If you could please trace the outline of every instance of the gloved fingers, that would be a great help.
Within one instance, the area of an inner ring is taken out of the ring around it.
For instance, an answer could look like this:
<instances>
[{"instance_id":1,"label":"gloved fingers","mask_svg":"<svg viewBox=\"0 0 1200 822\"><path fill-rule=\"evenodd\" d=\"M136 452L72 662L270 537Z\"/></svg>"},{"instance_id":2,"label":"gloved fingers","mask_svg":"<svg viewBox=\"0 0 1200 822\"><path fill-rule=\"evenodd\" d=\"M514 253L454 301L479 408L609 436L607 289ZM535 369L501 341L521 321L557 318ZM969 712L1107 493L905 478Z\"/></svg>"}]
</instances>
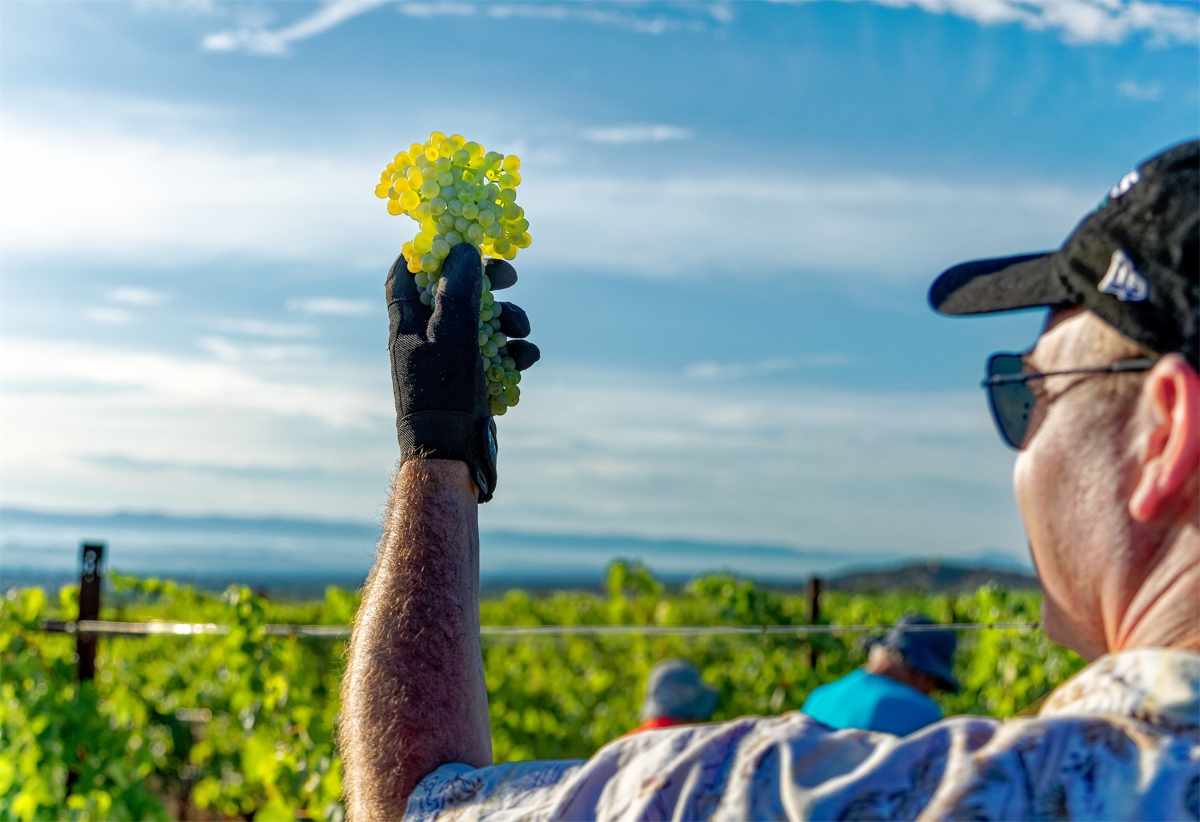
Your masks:
<instances>
[{"instance_id":1,"label":"gloved fingers","mask_svg":"<svg viewBox=\"0 0 1200 822\"><path fill-rule=\"evenodd\" d=\"M404 256L400 255L393 264L388 273L385 286L386 296L388 304L398 300L419 300L419 293L415 283L414 275L407 270L407 261Z\"/></svg>"},{"instance_id":2,"label":"gloved fingers","mask_svg":"<svg viewBox=\"0 0 1200 822\"><path fill-rule=\"evenodd\" d=\"M539 348L533 343L523 340L511 340L507 344L508 355L515 361L517 370L522 371L527 369L537 362L541 356Z\"/></svg>"},{"instance_id":3,"label":"gloved fingers","mask_svg":"<svg viewBox=\"0 0 1200 822\"><path fill-rule=\"evenodd\" d=\"M531 330L529 320L525 311L515 304L504 302L498 304L503 307L498 318L500 322L500 329L508 338L523 338L528 336Z\"/></svg>"},{"instance_id":4,"label":"gloved fingers","mask_svg":"<svg viewBox=\"0 0 1200 822\"><path fill-rule=\"evenodd\" d=\"M511 264L507 260L492 258L488 258L485 262L485 273L489 280L490 290L494 291L511 287L516 283L518 278L517 273Z\"/></svg>"},{"instance_id":5,"label":"gloved fingers","mask_svg":"<svg viewBox=\"0 0 1200 822\"><path fill-rule=\"evenodd\" d=\"M421 303L413 274L408 271L406 260L402 254L397 259L389 271L385 284L385 293L389 315L394 328L400 333L424 335L432 312L431 308Z\"/></svg>"},{"instance_id":6,"label":"gloved fingers","mask_svg":"<svg viewBox=\"0 0 1200 822\"><path fill-rule=\"evenodd\" d=\"M439 285L437 296L439 304L446 298L467 307L472 307L477 315L480 308L483 268L478 251L471 244L461 243L454 247L443 261L441 269L442 281Z\"/></svg>"}]
</instances>

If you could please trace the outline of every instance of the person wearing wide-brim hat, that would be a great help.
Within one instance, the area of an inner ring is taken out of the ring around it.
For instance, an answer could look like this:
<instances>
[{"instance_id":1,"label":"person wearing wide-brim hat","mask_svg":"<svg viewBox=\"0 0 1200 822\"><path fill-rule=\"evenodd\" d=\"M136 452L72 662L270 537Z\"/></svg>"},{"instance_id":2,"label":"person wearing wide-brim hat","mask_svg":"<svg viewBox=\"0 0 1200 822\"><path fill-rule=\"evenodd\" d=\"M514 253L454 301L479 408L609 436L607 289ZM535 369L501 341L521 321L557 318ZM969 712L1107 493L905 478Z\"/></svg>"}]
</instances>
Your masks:
<instances>
[{"instance_id":1,"label":"person wearing wide-brim hat","mask_svg":"<svg viewBox=\"0 0 1200 822\"><path fill-rule=\"evenodd\" d=\"M644 701L640 713L642 724L629 733L710 721L718 700L717 690L703 681L697 667L687 659L671 658L661 661L653 666L647 676Z\"/></svg>"},{"instance_id":2,"label":"person wearing wide-brim hat","mask_svg":"<svg viewBox=\"0 0 1200 822\"><path fill-rule=\"evenodd\" d=\"M885 732L903 736L941 719L943 713L929 694L937 690L958 691L958 684L952 669L957 640L953 630L930 630L913 627L936 625L926 615L908 614L897 621L883 639L871 644L867 665L848 675L814 690L803 705L802 711L826 725L838 729L852 728Z\"/></svg>"}]
</instances>

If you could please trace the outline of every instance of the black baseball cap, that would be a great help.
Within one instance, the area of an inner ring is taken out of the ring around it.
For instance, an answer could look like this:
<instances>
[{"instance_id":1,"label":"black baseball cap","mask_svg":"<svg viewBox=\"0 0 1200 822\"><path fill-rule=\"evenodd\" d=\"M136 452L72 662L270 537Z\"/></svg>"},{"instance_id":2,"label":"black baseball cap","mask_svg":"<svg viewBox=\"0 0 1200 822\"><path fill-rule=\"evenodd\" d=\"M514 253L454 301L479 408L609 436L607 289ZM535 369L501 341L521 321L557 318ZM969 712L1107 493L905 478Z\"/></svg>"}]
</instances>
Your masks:
<instances>
[{"instance_id":1,"label":"black baseball cap","mask_svg":"<svg viewBox=\"0 0 1200 822\"><path fill-rule=\"evenodd\" d=\"M934 310L947 315L983 314L1034 307L1083 306L1131 339L1160 354L1178 352L1200 371L1200 141L1194 140L1174 146L1149 159L1123 177L1092 212L1084 218L1059 250L963 263L944 271L932 285L928 297Z\"/></svg>"}]
</instances>

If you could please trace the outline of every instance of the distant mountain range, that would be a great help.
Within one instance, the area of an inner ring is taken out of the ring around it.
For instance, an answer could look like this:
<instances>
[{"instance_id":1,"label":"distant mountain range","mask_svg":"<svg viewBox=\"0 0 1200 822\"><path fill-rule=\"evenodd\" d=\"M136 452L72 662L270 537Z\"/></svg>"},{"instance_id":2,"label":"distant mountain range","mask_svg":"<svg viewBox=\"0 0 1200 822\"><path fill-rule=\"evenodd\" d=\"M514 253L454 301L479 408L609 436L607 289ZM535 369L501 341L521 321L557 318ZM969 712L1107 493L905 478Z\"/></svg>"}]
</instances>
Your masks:
<instances>
[{"instance_id":1,"label":"distant mountain range","mask_svg":"<svg viewBox=\"0 0 1200 822\"><path fill-rule=\"evenodd\" d=\"M0 584L59 584L75 577L81 541L105 541L107 566L125 573L162 575L217 588L234 581L297 591L320 591L327 583L357 587L371 566L381 526L362 522L216 516L186 516L126 512L99 514L0 508ZM873 568L869 574L856 574L866 581L880 566L903 567L906 559L896 554L834 551L759 544L743 544L606 535L552 534L497 531L481 533L481 576L486 587L593 587L600 582L604 569L616 558L642 561L661 579L679 583L700 573L723 570L777 584L797 583L814 574L830 577L858 568ZM1029 569L1011 557L995 554L966 561L954 560L955 567L997 569L1021 575Z\"/></svg>"}]
</instances>

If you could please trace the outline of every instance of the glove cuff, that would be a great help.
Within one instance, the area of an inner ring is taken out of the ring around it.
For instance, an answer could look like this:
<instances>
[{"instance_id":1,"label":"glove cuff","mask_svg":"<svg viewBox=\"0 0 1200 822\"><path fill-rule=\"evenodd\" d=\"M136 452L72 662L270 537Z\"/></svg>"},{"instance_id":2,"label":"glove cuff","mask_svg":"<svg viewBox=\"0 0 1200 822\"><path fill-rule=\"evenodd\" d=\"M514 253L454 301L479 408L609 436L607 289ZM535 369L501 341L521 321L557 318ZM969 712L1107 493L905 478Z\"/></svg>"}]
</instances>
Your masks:
<instances>
[{"instance_id":1,"label":"glove cuff","mask_svg":"<svg viewBox=\"0 0 1200 822\"><path fill-rule=\"evenodd\" d=\"M496 458L497 450L494 419L489 416L482 421L469 414L450 411L425 411L411 414L399 419L397 425L401 465L411 459L434 459L457 460L466 462L480 491L478 502L484 503L492 498L497 481Z\"/></svg>"}]
</instances>

